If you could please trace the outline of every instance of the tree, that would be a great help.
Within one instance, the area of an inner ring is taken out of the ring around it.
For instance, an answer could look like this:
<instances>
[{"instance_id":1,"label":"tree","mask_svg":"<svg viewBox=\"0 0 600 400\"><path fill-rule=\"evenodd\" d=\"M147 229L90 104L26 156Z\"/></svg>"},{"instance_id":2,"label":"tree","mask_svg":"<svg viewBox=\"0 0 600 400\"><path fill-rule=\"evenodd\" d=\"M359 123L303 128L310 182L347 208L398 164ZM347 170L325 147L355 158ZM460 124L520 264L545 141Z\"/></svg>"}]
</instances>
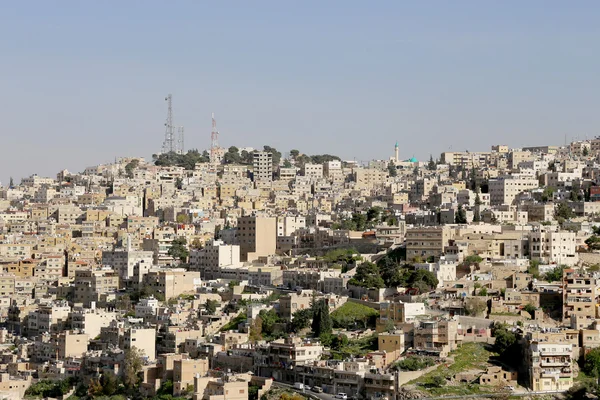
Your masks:
<instances>
[{"instance_id":1,"label":"tree","mask_svg":"<svg viewBox=\"0 0 600 400\"><path fill-rule=\"evenodd\" d=\"M132 177L133 179L133 172L139 165L139 159L135 159L126 164L125 168L126 176L131 179Z\"/></svg>"},{"instance_id":2,"label":"tree","mask_svg":"<svg viewBox=\"0 0 600 400\"><path fill-rule=\"evenodd\" d=\"M435 387L441 387L446 384L446 380L443 376L439 375L435 375L431 380L431 384Z\"/></svg>"},{"instance_id":3,"label":"tree","mask_svg":"<svg viewBox=\"0 0 600 400\"><path fill-rule=\"evenodd\" d=\"M183 179L182 181L181 177L177 177L175 182L175 186L178 190L182 190L183 186Z\"/></svg>"},{"instance_id":4,"label":"tree","mask_svg":"<svg viewBox=\"0 0 600 400\"><path fill-rule=\"evenodd\" d=\"M432 155L430 155L430 159L428 163L427 169L431 171L435 171L437 168L437 166L434 160Z\"/></svg>"},{"instance_id":5,"label":"tree","mask_svg":"<svg viewBox=\"0 0 600 400\"><path fill-rule=\"evenodd\" d=\"M487 296L488 292L487 294L487 289L486 287L482 287L479 292L478 295L479 296Z\"/></svg>"},{"instance_id":6,"label":"tree","mask_svg":"<svg viewBox=\"0 0 600 400\"><path fill-rule=\"evenodd\" d=\"M353 278L348 282L353 285L358 286L369 288L381 288L385 287L385 283L383 279L379 274L379 269L376 264L369 262L363 262L356 268L356 272Z\"/></svg>"},{"instance_id":7,"label":"tree","mask_svg":"<svg viewBox=\"0 0 600 400\"><path fill-rule=\"evenodd\" d=\"M313 305L313 320L311 326L314 337L319 337L325 334L331 334L333 324L329 312L329 308L326 300L322 299L314 302Z\"/></svg>"},{"instance_id":8,"label":"tree","mask_svg":"<svg viewBox=\"0 0 600 400\"><path fill-rule=\"evenodd\" d=\"M407 282L411 287L418 288L421 293L424 293L436 288L439 282L436 276L431 272L427 270L420 269L413 272L409 277Z\"/></svg>"},{"instance_id":9,"label":"tree","mask_svg":"<svg viewBox=\"0 0 600 400\"><path fill-rule=\"evenodd\" d=\"M545 279L549 282L554 282L561 281L563 276L563 272L565 268L565 266L560 265L562 266L557 266L552 269L545 274Z\"/></svg>"},{"instance_id":10,"label":"tree","mask_svg":"<svg viewBox=\"0 0 600 400\"><path fill-rule=\"evenodd\" d=\"M533 317L536 310L536 308L533 304L529 303L524 306L523 310L527 312Z\"/></svg>"},{"instance_id":11,"label":"tree","mask_svg":"<svg viewBox=\"0 0 600 400\"><path fill-rule=\"evenodd\" d=\"M356 230L360 231L364 231L366 228L367 217L364 214L356 212L352 214L352 220L356 225Z\"/></svg>"},{"instance_id":12,"label":"tree","mask_svg":"<svg viewBox=\"0 0 600 400\"><path fill-rule=\"evenodd\" d=\"M389 162L387 167L389 176L392 177L397 177L397 171L396 167L393 162Z\"/></svg>"},{"instance_id":13,"label":"tree","mask_svg":"<svg viewBox=\"0 0 600 400\"><path fill-rule=\"evenodd\" d=\"M377 318L379 315L378 311L368 306L351 302L346 302L346 303L331 313L331 319L335 328L350 329L354 328L356 324L360 324L361 327L365 329L369 326L375 327Z\"/></svg>"},{"instance_id":14,"label":"tree","mask_svg":"<svg viewBox=\"0 0 600 400\"><path fill-rule=\"evenodd\" d=\"M369 222L373 221L377 223L380 219L381 214L383 210L381 207L375 206L368 209L366 217L368 223Z\"/></svg>"},{"instance_id":15,"label":"tree","mask_svg":"<svg viewBox=\"0 0 600 400\"><path fill-rule=\"evenodd\" d=\"M543 192L542 195L541 199L543 203L554 200L553 199L553 197L555 190L555 188L551 187L546 187Z\"/></svg>"},{"instance_id":16,"label":"tree","mask_svg":"<svg viewBox=\"0 0 600 400\"><path fill-rule=\"evenodd\" d=\"M12 175L9 179L9 188L14 188L14 181Z\"/></svg>"},{"instance_id":17,"label":"tree","mask_svg":"<svg viewBox=\"0 0 600 400\"><path fill-rule=\"evenodd\" d=\"M262 319L258 315L252 322L249 329L249 340L254 343L261 340L262 338Z\"/></svg>"},{"instance_id":18,"label":"tree","mask_svg":"<svg viewBox=\"0 0 600 400\"><path fill-rule=\"evenodd\" d=\"M291 149L293 150L290 150L290 156L295 159L300 154L299 150L295 149Z\"/></svg>"},{"instance_id":19,"label":"tree","mask_svg":"<svg viewBox=\"0 0 600 400\"><path fill-rule=\"evenodd\" d=\"M297 311L293 313L292 317L291 326L291 330L296 333L300 332L301 330L309 327L313 318L313 311L310 307L306 309L302 309Z\"/></svg>"},{"instance_id":20,"label":"tree","mask_svg":"<svg viewBox=\"0 0 600 400\"><path fill-rule=\"evenodd\" d=\"M112 371L108 370L103 373L103 374L100 380L101 385L103 394L109 396L115 394L118 389L118 380L115 374Z\"/></svg>"},{"instance_id":21,"label":"tree","mask_svg":"<svg viewBox=\"0 0 600 400\"><path fill-rule=\"evenodd\" d=\"M463 207L461 203L458 207L455 217L455 223L458 224L465 224L467 223L467 219L466 212Z\"/></svg>"},{"instance_id":22,"label":"tree","mask_svg":"<svg viewBox=\"0 0 600 400\"><path fill-rule=\"evenodd\" d=\"M585 158L586 157L589 155L589 149L587 146L583 148L582 154Z\"/></svg>"},{"instance_id":23,"label":"tree","mask_svg":"<svg viewBox=\"0 0 600 400\"><path fill-rule=\"evenodd\" d=\"M142 353L138 348L134 346L126 350L123 365L123 383L128 390L134 390L137 386L139 382L139 374L142 370Z\"/></svg>"},{"instance_id":24,"label":"tree","mask_svg":"<svg viewBox=\"0 0 600 400\"><path fill-rule=\"evenodd\" d=\"M557 206L555 210L555 218L562 218L566 220L574 217L575 215L570 206L566 202L562 202L557 205Z\"/></svg>"},{"instance_id":25,"label":"tree","mask_svg":"<svg viewBox=\"0 0 600 400\"><path fill-rule=\"evenodd\" d=\"M585 240L585 244L587 245L590 250L600 250L600 237L595 235L594 235L589 238Z\"/></svg>"},{"instance_id":26,"label":"tree","mask_svg":"<svg viewBox=\"0 0 600 400\"><path fill-rule=\"evenodd\" d=\"M600 348L595 348L587 352L584 359L583 369L586 374L593 377L598 378L600 377Z\"/></svg>"},{"instance_id":27,"label":"tree","mask_svg":"<svg viewBox=\"0 0 600 400\"><path fill-rule=\"evenodd\" d=\"M538 279L540 278L540 274L539 269L540 261L538 260L531 260L529 264L529 268L528 268L527 272L532 275L533 278Z\"/></svg>"},{"instance_id":28,"label":"tree","mask_svg":"<svg viewBox=\"0 0 600 400\"><path fill-rule=\"evenodd\" d=\"M215 300L209 300L211 299L207 300L204 306L205 309L207 314L210 315L214 315L216 311L218 304L219 303Z\"/></svg>"},{"instance_id":29,"label":"tree","mask_svg":"<svg viewBox=\"0 0 600 400\"><path fill-rule=\"evenodd\" d=\"M495 342L494 347L495 351L501 354L503 353L511 346L516 342L516 335L508 330L505 324L496 323L492 330L492 334L495 338Z\"/></svg>"},{"instance_id":30,"label":"tree","mask_svg":"<svg viewBox=\"0 0 600 400\"><path fill-rule=\"evenodd\" d=\"M171 242L171 246L168 250L168 254L175 259L179 259L182 262L186 262L189 255L189 251L186 246L187 240L183 237L177 237Z\"/></svg>"}]
</instances>

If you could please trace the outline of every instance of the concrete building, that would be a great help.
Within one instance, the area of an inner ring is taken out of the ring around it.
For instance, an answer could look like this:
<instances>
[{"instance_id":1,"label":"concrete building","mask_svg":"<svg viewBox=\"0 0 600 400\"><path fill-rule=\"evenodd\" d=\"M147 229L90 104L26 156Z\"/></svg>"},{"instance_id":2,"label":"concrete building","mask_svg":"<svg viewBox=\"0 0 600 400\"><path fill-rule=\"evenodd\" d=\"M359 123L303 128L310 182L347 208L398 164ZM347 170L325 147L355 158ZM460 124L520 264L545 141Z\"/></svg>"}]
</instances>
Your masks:
<instances>
[{"instance_id":1,"label":"concrete building","mask_svg":"<svg viewBox=\"0 0 600 400\"><path fill-rule=\"evenodd\" d=\"M491 205L512 205L517 195L526 191L536 189L539 187L539 182L534 178L530 176L519 175L515 174L490 180L489 185L490 201Z\"/></svg>"},{"instance_id":2,"label":"concrete building","mask_svg":"<svg viewBox=\"0 0 600 400\"><path fill-rule=\"evenodd\" d=\"M276 254L276 247L277 227L276 218L272 217L252 216L238 218L238 228L237 235L240 245L240 255L241 261L252 261L261 256L268 256Z\"/></svg>"},{"instance_id":3,"label":"concrete building","mask_svg":"<svg viewBox=\"0 0 600 400\"><path fill-rule=\"evenodd\" d=\"M167 300L178 296L185 293L195 293L197 288L201 286L201 278L199 272L188 271L182 268L170 268L166 269L153 269L144 277L143 286L150 295Z\"/></svg>"},{"instance_id":4,"label":"concrete building","mask_svg":"<svg viewBox=\"0 0 600 400\"><path fill-rule=\"evenodd\" d=\"M574 315L586 318L596 318L596 310L598 299L599 281L590 273L581 273L573 269L567 269L563 271L563 321L568 321Z\"/></svg>"},{"instance_id":5,"label":"concrete building","mask_svg":"<svg viewBox=\"0 0 600 400\"><path fill-rule=\"evenodd\" d=\"M272 153L268 152L263 152L258 151L254 152L253 159L253 175L254 181L266 181L270 182L273 178L273 157Z\"/></svg>"},{"instance_id":6,"label":"concrete building","mask_svg":"<svg viewBox=\"0 0 600 400\"><path fill-rule=\"evenodd\" d=\"M525 358L526 371L528 372L528 380L529 388L533 391L564 391L573 386L573 371L572 366L575 361L572 357L572 345L569 343L563 343L555 341L547 341L529 340L527 348Z\"/></svg>"},{"instance_id":7,"label":"concrete building","mask_svg":"<svg viewBox=\"0 0 600 400\"><path fill-rule=\"evenodd\" d=\"M418 327L414 331L414 348L418 353L438 356L443 357L447 357L450 351L455 350L462 342L463 338L458 332L458 321L452 320L441 320L437 321L422 321Z\"/></svg>"},{"instance_id":8,"label":"concrete building","mask_svg":"<svg viewBox=\"0 0 600 400\"><path fill-rule=\"evenodd\" d=\"M142 280L143 276L149 271L153 264L155 254L151 251L137 251L129 249L121 249L123 250L108 251L102 252L102 264L113 268L118 273L122 287L137 287Z\"/></svg>"},{"instance_id":9,"label":"concrete building","mask_svg":"<svg viewBox=\"0 0 600 400\"><path fill-rule=\"evenodd\" d=\"M449 240L453 238L453 233L450 227L442 226L444 227L420 227L408 228L406 232L406 248L407 260L414 260L416 257L426 261L430 257L439 257L444 253L444 249L448 244Z\"/></svg>"},{"instance_id":10,"label":"concrete building","mask_svg":"<svg viewBox=\"0 0 600 400\"><path fill-rule=\"evenodd\" d=\"M154 328L148 328L130 327L124 332L122 345L125 350L135 347L141 352L148 361L154 361L156 356L156 332Z\"/></svg>"},{"instance_id":11,"label":"concrete building","mask_svg":"<svg viewBox=\"0 0 600 400\"><path fill-rule=\"evenodd\" d=\"M221 278L220 272L222 267L236 267L240 265L240 245L229 245L220 240L216 240L209 243L203 248L199 250L193 250L190 254L190 270L200 272L202 279L209 280Z\"/></svg>"},{"instance_id":12,"label":"concrete building","mask_svg":"<svg viewBox=\"0 0 600 400\"><path fill-rule=\"evenodd\" d=\"M540 226L539 230L530 233L530 247L529 252L532 259L537 259L549 264L552 263L563 265L573 266L577 263L578 259L576 251L576 234L573 232L568 232L564 231L558 232L552 227L548 229L546 227Z\"/></svg>"}]
</instances>

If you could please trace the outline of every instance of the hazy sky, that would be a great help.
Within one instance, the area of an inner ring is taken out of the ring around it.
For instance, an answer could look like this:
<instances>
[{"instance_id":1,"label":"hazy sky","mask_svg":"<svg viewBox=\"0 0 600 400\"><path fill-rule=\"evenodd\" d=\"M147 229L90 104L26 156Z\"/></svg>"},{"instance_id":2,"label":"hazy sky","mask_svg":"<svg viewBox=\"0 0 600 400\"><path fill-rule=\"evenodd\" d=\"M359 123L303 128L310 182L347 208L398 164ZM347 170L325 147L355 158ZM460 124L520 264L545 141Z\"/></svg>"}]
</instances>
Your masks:
<instances>
[{"instance_id":1,"label":"hazy sky","mask_svg":"<svg viewBox=\"0 0 600 400\"><path fill-rule=\"evenodd\" d=\"M284 152L294 148L307 153L328 153L361 160L390 157L397 139L402 157L426 159L452 149L487 150L496 143L518 146L563 143L565 139L595 137L600 124L600 4L596 1L332 1L43 1L3 1L0 6L0 117L0 180L6 185L10 175L19 178L35 173L54 176L62 167L75 171L122 156L148 156L159 151L164 137L165 95L173 93L175 123L186 127L186 147L204 149L210 145L211 112L216 112L222 146L273 146Z\"/></svg>"}]
</instances>

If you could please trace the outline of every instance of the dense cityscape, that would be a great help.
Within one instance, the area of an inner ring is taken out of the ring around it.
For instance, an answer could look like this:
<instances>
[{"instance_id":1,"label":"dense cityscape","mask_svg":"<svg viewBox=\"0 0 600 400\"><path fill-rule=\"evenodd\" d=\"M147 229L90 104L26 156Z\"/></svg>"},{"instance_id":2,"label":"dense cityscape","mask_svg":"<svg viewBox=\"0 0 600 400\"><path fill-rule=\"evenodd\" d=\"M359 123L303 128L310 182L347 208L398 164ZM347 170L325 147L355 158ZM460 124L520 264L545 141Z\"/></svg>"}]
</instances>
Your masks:
<instances>
[{"instance_id":1,"label":"dense cityscape","mask_svg":"<svg viewBox=\"0 0 600 400\"><path fill-rule=\"evenodd\" d=\"M179 136L172 125L170 98L164 145L150 160L128 156L75 173L63 170L50 177L33 175L0 188L0 398L252 400L291 399L422 399L471 395L499 399L522 395L577 398L594 386L600 373L600 200L600 139L524 148L494 145L487 151L445 152L423 161L403 156L403 142L391 146L388 159L359 162L328 154L308 155L299 148L283 152L270 146L221 148L214 115L210 149L184 151L183 128Z\"/></svg>"}]
</instances>

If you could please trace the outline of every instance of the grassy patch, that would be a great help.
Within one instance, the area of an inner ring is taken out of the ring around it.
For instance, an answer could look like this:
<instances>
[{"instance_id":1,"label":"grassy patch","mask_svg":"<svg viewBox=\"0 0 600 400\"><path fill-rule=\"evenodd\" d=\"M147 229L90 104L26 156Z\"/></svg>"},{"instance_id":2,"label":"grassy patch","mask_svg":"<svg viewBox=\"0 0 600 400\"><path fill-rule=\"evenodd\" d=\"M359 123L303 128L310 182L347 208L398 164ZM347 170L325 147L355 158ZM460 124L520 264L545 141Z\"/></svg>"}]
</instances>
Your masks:
<instances>
[{"instance_id":1,"label":"grassy patch","mask_svg":"<svg viewBox=\"0 0 600 400\"><path fill-rule=\"evenodd\" d=\"M441 377L445 380L449 378L453 378L456 374L467 371L476 369L483 370L487 368L490 357L496 354L486 348L484 344L476 343L465 343L458 349L450 354L455 362L448 361L432 371L411 382L427 392L434 395L452 394L459 395L473 394L491 392L493 388L480 387L480 384L462 383L449 385L447 384L437 388L435 384L437 377Z\"/></svg>"},{"instance_id":2,"label":"grassy patch","mask_svg":"<svg viewBox=\"0 0 600 400\"><path fill-rule=\"evenodd\" d=\"M348 301L340 307L330 314L334 328L354 329L358 323L358 327L366 329L369 325L375 327L376 318L380 315L378 311L362 304L355 303Z\"/></svg>"},{"instance_id":3,"label":"grassy patch","mask_svg":"<svg viewBox=\"0 0 600 400\"><path fill-rule=\"evenodd\" d=\"M245 312L242 312L231 320L231 321L223 326L220 330L220 331L225 332L223 331L237 330L239 324L247 320L247 316Z\"/></svg>"},{"instance_id":4,"label":"grassy patch","mask_svg":"<svg viewBox=\"0 0 600 400\"><path fill-rule=\"evenodd\" d=\"M378 343L377 334L375 334L356 340L352 340L346 345L337 350L331 350L334 359L343 359L347 358L351 356L357 357L361 357L370 352L378 350Z\"/></svg>"}]
</instances>

